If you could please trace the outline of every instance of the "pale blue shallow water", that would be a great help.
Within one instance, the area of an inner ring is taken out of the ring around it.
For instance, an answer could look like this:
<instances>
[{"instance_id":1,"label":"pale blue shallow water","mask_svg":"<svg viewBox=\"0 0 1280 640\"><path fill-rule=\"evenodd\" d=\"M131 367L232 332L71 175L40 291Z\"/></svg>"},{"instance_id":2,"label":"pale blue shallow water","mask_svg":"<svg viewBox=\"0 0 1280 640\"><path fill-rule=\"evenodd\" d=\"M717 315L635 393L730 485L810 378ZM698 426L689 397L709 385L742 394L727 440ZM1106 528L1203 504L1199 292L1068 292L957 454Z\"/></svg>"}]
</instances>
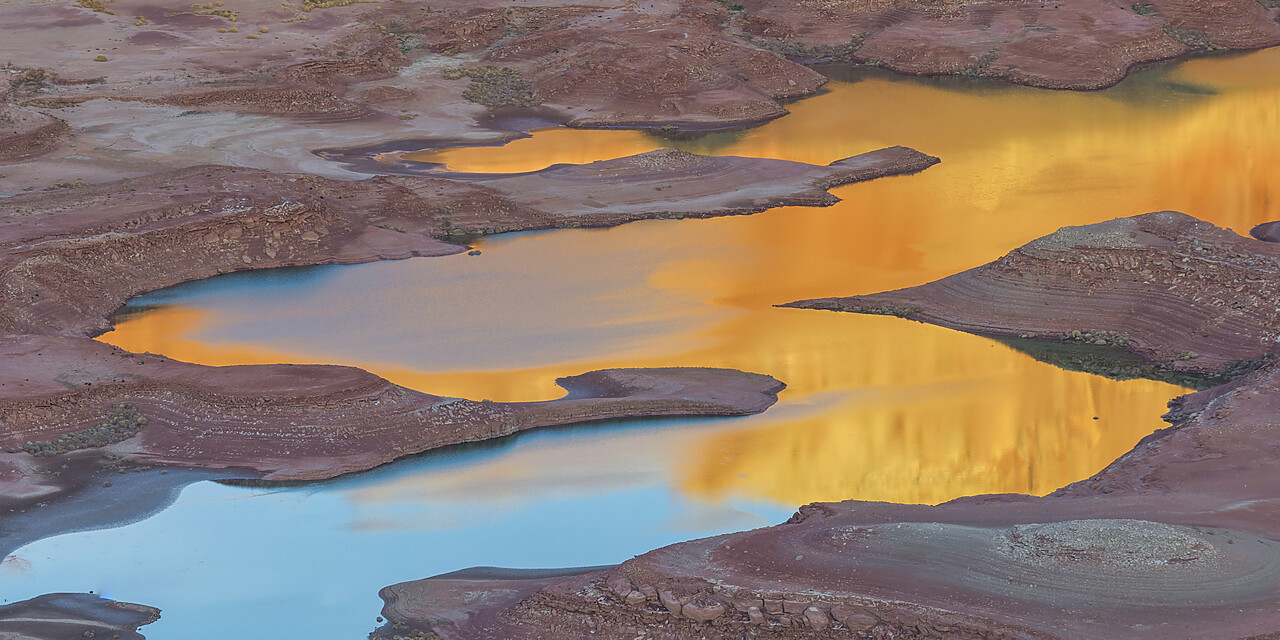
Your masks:
<instances>
[{"instance_id":1,"label":"pale blue shallow water","mask_svg":"<svg viewBox=\"0 0 1280 640\"><path fill-rule=\"evenodd\" d=\"M120 528L60 535L18 549L0 568L0 601L11 602L50 592L93 592L115 599L161 607L162 619L142 630L147 637L184 639L269 638L361 639L374 628L382 603L376 594L383 586L477 565L531 568L612 564L672 542L782 522L795 507L731 498L719 503L692 502L666 483L671 472L643 451L646 444L684 431L713 431L734 421L674 420L615 423L532 433L502 442L424 455L368 473L316 485L272 489L242 488L201 481L186 488L173 506L152 517ZM552 461L543 469L530 464L534 459Z\"/></svg>"}]
</instances>

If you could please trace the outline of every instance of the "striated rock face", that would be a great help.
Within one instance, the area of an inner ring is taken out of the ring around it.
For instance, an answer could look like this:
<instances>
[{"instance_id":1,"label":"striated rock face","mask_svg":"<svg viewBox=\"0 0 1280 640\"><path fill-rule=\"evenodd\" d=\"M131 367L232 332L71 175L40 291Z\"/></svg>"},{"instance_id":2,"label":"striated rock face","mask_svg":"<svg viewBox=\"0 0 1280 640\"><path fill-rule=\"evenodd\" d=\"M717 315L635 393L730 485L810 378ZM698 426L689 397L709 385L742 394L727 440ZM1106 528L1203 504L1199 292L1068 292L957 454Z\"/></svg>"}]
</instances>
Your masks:
<instances>
[{"instance_id":1,"label":"striated rock face","mask_svg":"<svg viewBox=\"0 0 1280 640\"><path fill-rule=\"evenodd\" d=\"M999 78L1021 84L1056 88L1099 89L1119 82L1135 64L1169 58L1197 51L1256 48L1280 44L1276 7L1253 0L1154 0L1146 4L1103 0L1067 0L1055 3L879 0L744 0L745 12L734 25L755 44L794 56L843 59L879 65L895 71L916 74L951 74Z\"/></svg>"},{"instance_id":2,"label":"striated rock face","mask_svg":"<svg viewBox=\"0 0 1280 640\"><path fill-rule=\"evenodd\" d=\"M21 602L0 606L0 636L14 640L61 640L67 638L122 638L126 640L145 640L137 629L160 619L160 610L147 606L108 600L94 595L65 593L44 595Z\"/></svg>"},{"instance_id":3,"label":"striated rock face","mask_svg":"<svg viewBox=\"0 0 1280 640\"><path fill-rule=\"evenodd\" d=\"M125 414L135 417L123 434L106 431L101 439L74 439L79 448L91 447L144 464L236 469L250 477L271 480L314 480L367 469L400 457L442 446L499 437L530 428L610 418L667 415L742 415L760 412L773 404L784 385L767 376L720 369L626 369L598 371L561 380L571 393L562 400L526 403L497 403L443 398L399 387L369 373L351 367L284 365L209 367L178 362L160 356L132 354L92 340L27 335L0 338L0 373L7 383L0 391L0 448L0 461L54 467L71 447L41 449L40 443L58 443L59 437L104 422L113 426ZM61 490L59 476L43 479L49 493ZM14 484L7 476L0 486Z\"/></svg>"},{"instance_id":4,"label":"striated rock face","mask_svg":"<svg viewBox=\"0 0 1280 640\"><path fill-rule=\"evenodd\" d=\"M808 504L782 525L672 545L605 569L517 582L492 572L460 582L447 576L398 585L383 593L392 628L451 639L521 638L806 638L1247 638L1280 635L1280 501L1275 494L1274 470L1280 463L1280 363L1271 362L1230 382L1176 399L1165 417L1172 426L1152 434L1097 475L1044 496L998 495L967 497L937 506L850 502ZM994 312L1011 305L1016 316L1036 307L1023 296L1060 296L1052 303L1068 313L1067 301L1111 301L1123 290L1141 311L1128 315L1131 340L1161 354L1160 336L1179 336L1183 346L1224 362L1238 354L1270 354L1257 336L1267 336L1276 300L1262 313L1250 303L1274 287L1273 248L1177 214L1165 212L1061 231L1022 247L994 264L955 276L947 288L922 288L853 299L856 305L916 305L931 314L954 309L931 305L936 291ZM1232 326L1231 334L1182 327L1186 317L1211 327ZM1119 330L1103 325L1091 333L1105 340ZM1038 286L1023 285L1017 266ZM1179 291L1189 283L1200 287L1190 294ZM1158 286L1133 287L1135 278ZM1011 322L1006 331L1027 330ZM846 303L833 299L815 307Z\"/></svg>"},{"instance_id":5,"label":"striated rock face","mask_svg":"<svg viewBox=\"0 0 1280 640\"><path fill-rule=\"evenodd\" d=\"M1071 362L1083 368L1115 376L1187 374L1220 384L1266 361L1280 345L1280 246L1244 237L1176 212L1160 212L1079 227L1068 227L1023 246L996 261L929 284L886 293L795 302L783 306L899 316L979 334L1005 338L1034 354ZM1146 367L1135 367L1107 355L1106 351L1133 353Z\"/></svg>"}]
</instances>

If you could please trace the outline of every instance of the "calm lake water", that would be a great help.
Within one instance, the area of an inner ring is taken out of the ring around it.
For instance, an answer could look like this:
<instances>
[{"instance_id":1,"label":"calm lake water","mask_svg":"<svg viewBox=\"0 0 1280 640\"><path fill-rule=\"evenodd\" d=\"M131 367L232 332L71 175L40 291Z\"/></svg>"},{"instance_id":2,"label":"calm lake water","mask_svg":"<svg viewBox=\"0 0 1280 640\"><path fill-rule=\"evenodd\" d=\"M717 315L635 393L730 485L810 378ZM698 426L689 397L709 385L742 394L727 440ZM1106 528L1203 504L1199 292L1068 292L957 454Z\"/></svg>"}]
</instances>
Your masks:
<instances>
[{"instance_id":1,"label":"calm lake water","mask_svg":"<svg viewBox=\"0 0 1280 640\"><path fill-rule=\"evenodd\" d=\"M197 483L161 514L122 528L58 536L26 546L0 568L0 596L11 601L50 591L92 591L165 609L150 637L203 638L289 636L361 639L375 624L380 586L474 565L533 567L612 563L676 540L777 523L804 502L850 498L935 503L966 494L1009 491L1040 494L1091 475L1162 424L1158 417L1181 388L1151 381L1117 381L1056 369L990 340L901 320L771 307L800 298L855 294L914 285L981 264L1056 227L1175 208L1240 232L1280 214L1280 49L1156 66L1107 91L1072 94L953 79L914 79L838 68L826 93L791 105L792 115L751 130L673 142L635 132L547 130L500 148L452 149L414 155L463 171L526 171L558 162L586 162L671 146L703 153L771 157L821 163L900 143L944 159L924 173L838 188L842 203L826 209L784 208L749 217L636 223L609 230L566 230L485 238L479 255L230 275L141 296L102 341L201 363L324 362L358 365L425 392L479 399L527 400L557 397L554 378L609 366L723 366L768 373L789 384L778 405L763 415L740 419L639 421L553 430L482 446L429 454L356 477L300 488L261 490Z\"/></svg>"}]
</instances>

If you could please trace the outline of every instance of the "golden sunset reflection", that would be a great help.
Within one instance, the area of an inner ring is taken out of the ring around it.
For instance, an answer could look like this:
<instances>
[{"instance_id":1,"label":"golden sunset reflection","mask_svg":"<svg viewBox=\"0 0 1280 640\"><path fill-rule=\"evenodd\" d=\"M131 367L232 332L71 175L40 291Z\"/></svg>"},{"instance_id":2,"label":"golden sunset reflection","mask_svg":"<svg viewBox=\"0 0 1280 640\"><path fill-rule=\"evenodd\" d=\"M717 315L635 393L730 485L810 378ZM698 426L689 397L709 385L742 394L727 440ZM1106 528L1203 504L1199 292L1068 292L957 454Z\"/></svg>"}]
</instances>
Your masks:
<instances>
[{"instance_id":1,"label":"golden sunset reflection","mask_svg":"<svg viewBox=\"0 0 1280 640\"><path fill-rule=\"evenodd\" d=\"M1208 58L1150 69L1107 91L1080 93L894 76L872 71L787 107L793 114L755 129L674 142L635 132L548 130L503 146L422 152L412 157L462 171L530 171L560 162L586 162L672 146L704 153L769 157L822 163L898 143L941 157L944 162L919 174L841 187L841 204L825 209L783 208L748 217L636 223L605 231L566 231L485 239L478 258L433 258L402 263L359 286L394 286L388 297L441 300L422 341L456 342L475 334L465 347L481 366L420 356L361 352L357 344L335 356L329 345L338 339L297 329L300 339L283 346L236 324L263 312L289 325L288 309L271 308L271 300L214 304L193 295L177 304L123 317L103 340L127 349L211 364L281 361L349 363L430 393L501 401L550 399L560 395L553 378L611 366L723 366L771 374L789 384L778 406L756 419L673 435L681 445L654 447L672 484L691 497L749 496L784 504L851 498L934 503L968 494L998 492L1044 493L1098 471L1155 428L1178 387L1150 381L1119 382L1050 367L991 340L891 318L772 308L774 304L812 297L856 294L915 285L976 266L1059 227L1172 208L1243 232L1280 216L1280 55L1277 48L1246 55ZM526 346L486 347L480 327L494 321L492 308L471 304L478 283L500 279L515 291L527 290L560 318ZM366 308L344 322L365 325L373 345L384 325L412 333L422 315L401 318L388 309ZM521 480L531 487L555 473L531 468ZM562 343L579 347L570 357L537 346ZM601 265L612 257L636 262L616 273ZM617 281L625 296L610 300L607 284ZM439 275L418 285L417 270ZM306 295L323 300L324 288Z\"/></svg>"}]
</instances>

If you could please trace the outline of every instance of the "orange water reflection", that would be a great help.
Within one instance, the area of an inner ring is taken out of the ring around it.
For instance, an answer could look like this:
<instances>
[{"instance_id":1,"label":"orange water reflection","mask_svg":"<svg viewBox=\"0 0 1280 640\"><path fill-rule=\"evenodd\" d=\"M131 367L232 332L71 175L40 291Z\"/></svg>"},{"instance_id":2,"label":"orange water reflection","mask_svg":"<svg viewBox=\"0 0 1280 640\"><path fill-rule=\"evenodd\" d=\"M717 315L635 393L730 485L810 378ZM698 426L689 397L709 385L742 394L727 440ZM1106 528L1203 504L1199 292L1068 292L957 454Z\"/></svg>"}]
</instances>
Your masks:
<instances>
[{"instance_id":1,"label":"orange water reflection","mask_svg":"<svg viewBox=\"0 0 1280 640\"><path fill-rule=\"evenodd\" d=\"M752 130L674 143L634 132L552 130L501 147L424 152L418 158L469 171L524 171L559 162L583 162L671 146L709 153L775 157L822 163L883 146L902 143L941 157L944 163L917 175L843 187L836 192L845 201L828 209L785 208L750 217L638 223L606 231L572 231L488 239L481 259L454 267L456 275L415 286L409 272L445 264L437 259L405 262L390 295L455 300L477 295L473 270L495 259L521 265L501 276L531 290L554 278L551 306L564 296L563 338L605 322L626 322L637 313L621 307L589 326L572 291L603 276L594 269L561 270L567 254L631 256L660 246L667 250L638 266L647 312L676 318L672 322L590 342L585 355L555 357L475 351L500 364L435 366L420 359L343 355L343 360L432 393L499 400L546 399L560 394L551 379L605 366L721 365L772 374L789 384L778 408L737 426L679 435L680 446L660 448L672 482L693 496L750 495L787 504L842 498L931 502L979 492L1046 492L1099 470L1152 430L1177 387L1149 381L1116 382L1046 366L989 340L893 319L771 308L773 304L809 297L859 293L914 285L971 267L1056 228L1171 207L1241 231L1280 214L1280 49L1240 56L1209 58L1145 72L1106 92L1073 93L866 73L852 82L833 82L828 93L791 105L792 115ZM191 299L181 313L163 309L126 318L105 341L212 364L263 360L335 361L316 349L279 346L234 329L239 318L256 312L239 305L232 311ZM458 331L493 320L480 308L449 304L440 311ZM369 309L369 323L413 323L386 310ZM726 313L678 311L688 305ZM530 469L526 483L537 486L539 471ZM221 328L216 340L200 322ZM388 281L385 272L367 286Z\"/></svg>"}]
</instances>

